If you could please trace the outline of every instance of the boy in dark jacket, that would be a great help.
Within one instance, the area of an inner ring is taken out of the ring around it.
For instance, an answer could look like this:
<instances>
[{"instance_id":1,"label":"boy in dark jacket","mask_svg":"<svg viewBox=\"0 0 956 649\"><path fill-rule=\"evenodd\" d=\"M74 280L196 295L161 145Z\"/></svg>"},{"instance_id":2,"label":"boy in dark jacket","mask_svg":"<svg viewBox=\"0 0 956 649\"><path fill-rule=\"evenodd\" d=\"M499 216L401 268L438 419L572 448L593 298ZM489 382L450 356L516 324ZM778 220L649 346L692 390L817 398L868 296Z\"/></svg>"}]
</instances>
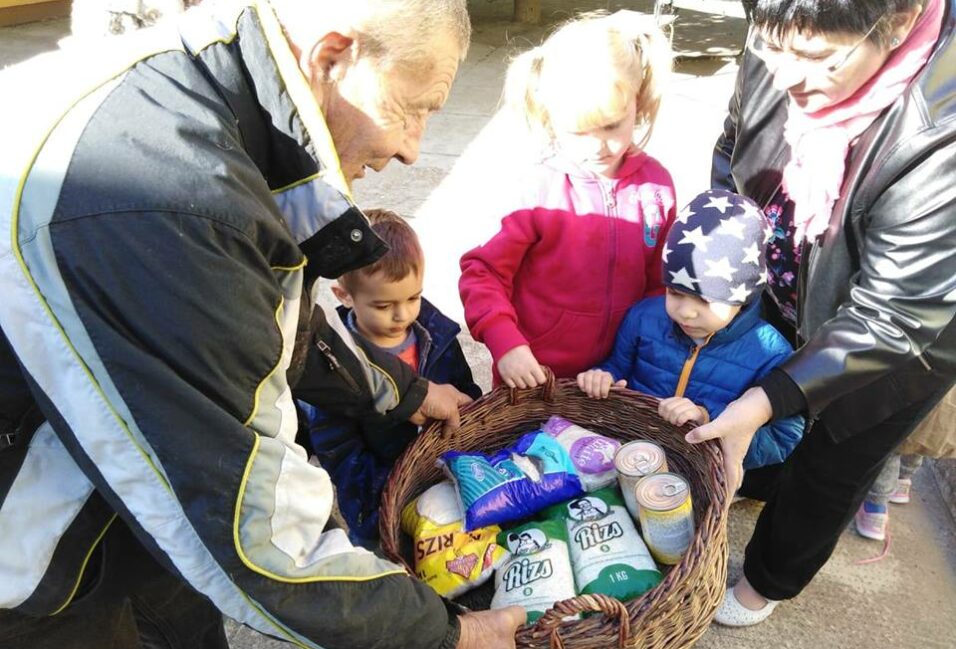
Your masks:
<instances>
[{"instance_id":1,"label":"boy in dark jacket","mask_svg":"<svg viewBox=\"0 0 956 649\"><path fill-rule=\"evenodd\" d=\"M620 327L611 356L598 367L578 375L578 385L591 397L606 398L612 386L627 387L662 398L658 413L676 426L692 420L703 425L793 353L792 347L776 329L760 317L760 299L767 277L764 248L769 235L769 224L757 204L745 197L723 190L711 190L697 196L680 214L669 233L663 253L665 296L644 299L631 308ZM743 464L746 470L784 461L803 435L804 417L795 416L763 426L754 437Z\"/></svg>"},{"instance_id":2,"label":"boy in dark jacket","mask_svg":"<svg viewBox=\"0 0 956 649\"><path fill-rule=\"evenodd\" d=\"M346 327L372 344L396 356L433 383L448 383L474 399L481 395L457 339L460 327L422 297L424 257L416 234L402 218L387 210L370 210L367 214L373 229L389 246L389 250L378 262L341 276L331 290L341 303L338 312ZM312 451L329 474L336 488L339 508L349 527L349 537L354 544L374 548L378 542L378 509L384 484L395 461L417 434L418 427L405 421L386 428L358 420L333 416L310 404L299 401Z\"/></svg>"}]
</instances>

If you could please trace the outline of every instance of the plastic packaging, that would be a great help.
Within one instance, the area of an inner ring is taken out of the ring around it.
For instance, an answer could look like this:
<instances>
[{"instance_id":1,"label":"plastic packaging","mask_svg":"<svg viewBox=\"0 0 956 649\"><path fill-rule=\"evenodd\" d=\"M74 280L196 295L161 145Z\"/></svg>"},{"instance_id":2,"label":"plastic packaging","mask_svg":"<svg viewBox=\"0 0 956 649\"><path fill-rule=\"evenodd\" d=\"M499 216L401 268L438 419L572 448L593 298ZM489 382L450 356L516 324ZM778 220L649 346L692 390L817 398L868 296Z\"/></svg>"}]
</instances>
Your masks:
<instances>
[{"instance_id":1,"label":"plastic packaging","mask_svg":"<svg viewBox=\"0 0 956 649\"><path fill-rule=\"evenodd\" d=\"M618 441L599 434L577 425L559 416L552 416L541 428L562 445L569 454L578 474L585 491L591 492L608 486L614 482L617 476L614 461L615 454L621 445Z\"/></svg>"},{"instance_id":2,"label":"plastic packaging","mask_svg":"<svg viewBox=\"0 0 956 649\"><path fill-rule=\"evenodd\" d=\"M604 594L626 601L641 595L660 583L662 577L647 547L640 537L617 488L612 486L550 508L544 514L566 523L570 555L578 594Z\"/></svg>"},{"instance_id":3,"label":"plastic packaging","mask_svg":"<svg viewBox=\"0 0 956 649\"><path fill-rule=\"evenodd\" d=\"M469 532L464 531L461 511L453 485L446 481L433 486L403 509L401 520L402 529L413 538L415 543L414 560L416 573L421 580L442 596L454 598L482 584L490 578L494 569L504 561L507 553L496 541L501 529L496 525Z\"/></svg>"},{"instance_id":4,"label":"plastic packaging","mask_svg":"<svg viewBox=\"0 0 956 649\"><path fill-rule=\"evenodd\" d=\"M584 492L570 457L561 444L545 433L538 431L522 436L515 445L490 457L479 453L445 452L439 461L439 465L454 482L465 517L465 529L469 531L488 526L530 517L546 507L579 495Z\"/></svg>"},{"instance_id":5,"label":"plastic packaging","mask_svg":"<svg viewBox=\"0 0 956 649\"><path fill-rule=\"evenodd\" d=\"M500 608L512 605L523 606L527 613L527 623L532 623L543 615L555 602L574 597L576 593L568 549L565 524L559 520L547 520L538 522L527 523L499 534L499 543L507 548L509 553L502 567L495 574L495 592L490 608Z\"/></svg>"}]
</instances>

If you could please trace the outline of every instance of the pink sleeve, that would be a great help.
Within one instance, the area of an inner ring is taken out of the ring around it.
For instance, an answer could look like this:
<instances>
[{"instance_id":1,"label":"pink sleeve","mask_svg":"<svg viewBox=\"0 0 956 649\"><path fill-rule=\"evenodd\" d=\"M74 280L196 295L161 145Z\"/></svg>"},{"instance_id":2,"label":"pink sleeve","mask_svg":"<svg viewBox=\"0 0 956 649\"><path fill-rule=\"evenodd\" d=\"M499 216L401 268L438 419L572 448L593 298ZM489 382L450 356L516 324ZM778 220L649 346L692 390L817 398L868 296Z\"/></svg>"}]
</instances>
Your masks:
<instances>
[{"instance_id":1,"label":"pink sleeve","mask_svg":"<svg viewBox=\"0 0 956 649\"><path fill-rule=\"evenodd\" d=\"M529 343L518 327L518 318L511 300L514 277L528 250L538 239L530 209L522 209L503 218L501 230L486 243L464 254L460 262L462 274L459 283L460 295L464 306L465 318L471 333L475 338L488 346L495 363L504 354L514 348Z\"/></svg>"}]
</instances>

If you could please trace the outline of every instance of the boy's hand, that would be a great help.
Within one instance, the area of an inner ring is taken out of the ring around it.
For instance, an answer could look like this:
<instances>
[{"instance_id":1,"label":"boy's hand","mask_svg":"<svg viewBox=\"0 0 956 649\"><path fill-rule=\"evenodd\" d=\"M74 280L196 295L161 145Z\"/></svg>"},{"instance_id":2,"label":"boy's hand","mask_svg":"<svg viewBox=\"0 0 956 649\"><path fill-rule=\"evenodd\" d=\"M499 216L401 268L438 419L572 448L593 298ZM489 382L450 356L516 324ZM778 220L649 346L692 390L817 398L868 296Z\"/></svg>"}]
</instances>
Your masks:
<instances>
[{"instance_id":1,"label":"boy's hand","mask_svg":"<svg viewBox=\"0 0 956 649\"><path fill-rule=\"evenodd\" d=\"M612 374L606 371L597 369L592 369L578 374L577 379L577 384L581 390L585 392L589 397L597 399L606 399L613 387L626 387L627 381L623 379L615 382Z\"/></svg>"},{"instance_id":2,"label":"boy's hand","mask_svg":"<svg viewBox=\"0 0 956 649\"><path fill-rule=\"evenodd\" d=\"M528 345L522 345L510 350L499 359L497 365L498 374L504 383L510 388L533 388L546 382L546 374L534 356Z\"/></svg>"},{"instance_id":3,"label":"boy's hand","mask_svg":"<svg viewBox=\"0 0 956 649\"><path fill-rule=\"evenodd\" d=\"M444 424L442 431L443 436L456 433L460 426L459 408L473 401L470 397L448 384L437 384L429 381L426 396L419 409L411 416L410 421L417 425L422 425L429 419L443 420Z\"/></svg>"},{"instance_id":4,"label":"boy's hand","mask_svg":"<svg viewBox=\"0 0 956 649\"><path fill-rule=\"evenodd\" d=\"M696 422L699 426L710 422L710 416L706 409L693 403L692 401L684 397L672 397L660 400L658 411L660 416L670 423L677 426L681 426L690 421Z\"/></svg>"}]
</instances>

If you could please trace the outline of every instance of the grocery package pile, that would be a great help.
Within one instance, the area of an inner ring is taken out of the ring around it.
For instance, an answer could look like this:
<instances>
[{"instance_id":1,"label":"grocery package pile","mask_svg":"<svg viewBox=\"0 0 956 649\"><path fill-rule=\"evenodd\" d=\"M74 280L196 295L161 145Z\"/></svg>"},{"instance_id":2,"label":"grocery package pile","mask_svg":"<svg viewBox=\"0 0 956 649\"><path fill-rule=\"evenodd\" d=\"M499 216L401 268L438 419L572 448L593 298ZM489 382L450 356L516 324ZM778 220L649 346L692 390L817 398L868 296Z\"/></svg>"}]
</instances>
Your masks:
<instances>
[{"instance_id":1,"label":"grocery package pile","mask_svg":"<svg viewBox=\"0 0 956 649\"><path fill-rule=\"evenodd\" d=\"M412 538L416 573L440 594L454 598L484 583L495 573L492 609L517 604L525 608L531 623L557 602L580 595L603 594L626 602L639 597L660 583L667 568L679 561L694 539L694 519L689 484L683 477L668 471L667 459L661 446L643 439L624 444L554 415L537 429L520 437L513 445L493 454L445 452L437 462L448 479L428 489L402 511L402 530Z\"/></svg>"}]
</instances>

